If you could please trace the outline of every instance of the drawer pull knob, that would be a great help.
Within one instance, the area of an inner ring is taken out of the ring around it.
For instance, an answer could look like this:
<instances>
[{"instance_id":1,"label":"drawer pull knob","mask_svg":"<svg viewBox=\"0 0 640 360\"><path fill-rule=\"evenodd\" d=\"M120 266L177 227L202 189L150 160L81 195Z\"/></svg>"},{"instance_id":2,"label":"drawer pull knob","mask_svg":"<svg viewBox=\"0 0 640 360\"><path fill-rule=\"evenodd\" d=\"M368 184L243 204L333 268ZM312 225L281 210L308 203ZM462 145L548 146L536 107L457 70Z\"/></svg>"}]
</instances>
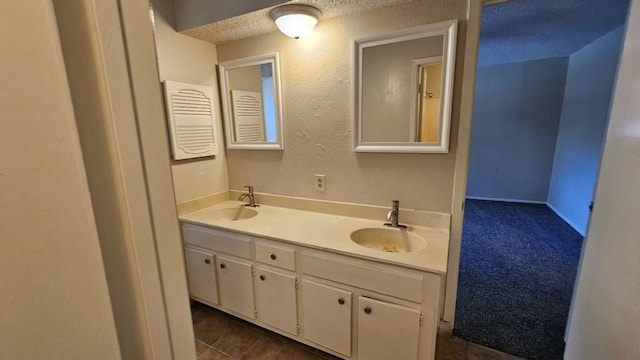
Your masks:
<instances>
[{"instance_id":1,"label":"drawer pull knob","mask_svg":"<svg viewBox=\"0 0 640 360\"><path fill-rule=\"evenodd\" d=\"M345 300L342 298L338 299L338 301L339 305L343 305L345 304Z\"/></svg>"},{"instance_id":2,"label":"drawer pull knob","mask_svg":"<svg viewBox=\"0 0 640 360\"><path fill-rule=\"evenodd\" d=\"M264 281L266 279L264 275L260 275L259 277L261 281Z\"/></svg>"},{"instance_id":3,"label":"drawer pull knob","mask_svg":"<svg viewBox=\"0 0 640 360\"><path fill-rule=\"evenodd\" d=\"M367 306L367 307L364 308L365 315L366 313L367 315L372 313L372 309L371 308Z\"/></svg>"},{"instance_id":4,"label":"drawer pull knob","mask_svg":"<svg viewBox=\"0 0 640 360\"><path fill-rule=\"evenodd\" d=\"M277 258L275 254L271 254L270 256L271 260L276 260L276 258Z\"/></svg>"},{"instance_id":5,"label":"drawer pull knob","mask_svg":"<svg viewBox=\"0 0 640 360\"><path fill-rule=\"evenodd\" d=\"M220 268L223 269L227 268L226 267L226 264L222 263L221 265L220 263Z\"/></svg>"},{"instance_id":6,"label":"drawer pull knob","mask_svg":"<svg viewBox=\"0 0 640 360\"><path fill-rule=\"evenodd\" d=\"M210 259L206 259L203 261L207 264L210 264Z\"/></svg>"}]
</instances>

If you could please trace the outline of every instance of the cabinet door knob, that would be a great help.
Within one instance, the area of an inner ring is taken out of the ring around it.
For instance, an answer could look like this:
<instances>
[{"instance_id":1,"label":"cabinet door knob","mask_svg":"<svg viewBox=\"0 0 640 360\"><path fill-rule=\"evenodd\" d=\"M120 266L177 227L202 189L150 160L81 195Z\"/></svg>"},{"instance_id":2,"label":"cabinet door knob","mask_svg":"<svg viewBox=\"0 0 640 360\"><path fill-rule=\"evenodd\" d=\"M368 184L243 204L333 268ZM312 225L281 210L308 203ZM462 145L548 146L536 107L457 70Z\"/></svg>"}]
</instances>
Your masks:
<instances>
[{"instance_id":1,"label":"cabinet door knob","mask_svg":"<svg viewBox=\"0 0 640 360\"><path fill-rule=\"evenodd\" d=\"M210 259L206 259L203 261L207 264L210 264Z\"/></svg>"},{"instance_id":2,"label":"cabinet door knob","mask_svg":"<svg viewBox=\"0 0 640 360\"><path fill-rule=\"evenodd\" d=\"M338 302L340 305L344 305L345 304L345 300L343 298L339 298L338 301Z\"/></svg>"},{"instance_id":3,"label":"cabinet door knob","mask_svg":"<svg viewBox=\"0 0 640 360\"><path fill-rule=\"evenodd\" d=\"M275 254L271 254L270 256L271 260L276 260L276 258L277 258Z\"/></svg>"},{"instance_id":4,"label":"cabinet door knob","mask_svg":"<svg viewBox=\"0 0 640 360\"><path fill-rule=\"evenodd\" d=\"M266 279L264 275L260 275L259 277L261 281L264 281Z\"/></svg>"},{"instance_id":5,"label":"cabinet door knob","mask_svg":"<svg viewBox=\"0 0 640 360\"><path fill-rule=\"evenodd\" d=\"M221 265L220 263L220 268L223 269L227 268L226 267L226 264L222 263Z\"/></svg>"},{"instance_id":6,"label":"cabinet door knob","mask_svg":"<svg viewBox=\"0 0 640 360\"><path fill-rule=\"evenodd\" d=\"M371 308L367 306L367 307L364 308L365 315L366 314L370 314L372 313L372 309Z\"/></svg>"}]
</instances>

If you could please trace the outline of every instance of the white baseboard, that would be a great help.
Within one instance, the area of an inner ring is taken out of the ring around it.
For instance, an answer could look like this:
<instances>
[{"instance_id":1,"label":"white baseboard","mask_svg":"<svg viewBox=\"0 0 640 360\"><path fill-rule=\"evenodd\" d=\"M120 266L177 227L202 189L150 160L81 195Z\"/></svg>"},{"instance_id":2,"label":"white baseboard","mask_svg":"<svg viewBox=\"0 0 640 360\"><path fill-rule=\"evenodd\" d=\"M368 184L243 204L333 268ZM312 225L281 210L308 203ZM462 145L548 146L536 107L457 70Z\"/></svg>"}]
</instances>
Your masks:
<instances>
[{"instance_id":1,"label":"white baseboard","mask_svg":"<svg viewBox=\"0 0 640 360\"><path fill-rule=\"evenodd\" d=\"M546 205L558 216L580 234L584 237L586 232L579 228L571 221L550 204L548 202L544 201L521 200L515 199L507 199L495 198L483 197L467 196L466 199L474 200L495 201L515 203L538 204L542 204Z\"/></svg>"},{"instance_id":2,"label":"white baseboard","mask_svg":"<svg viewBox=\"0 0 640 360\"><path fill-rule=\"evenodd\" d=\"M581 229L580 229L571 221L554 207L551 204L547 203L547 206L558 216L562 219L568 224L575 230L584 237L586 232Z\"/></svg>"},{"instance_id":3,"label":"white baseboard","mask_svg":"<svg viewBox=\"0 0 640 360\"><path fill-rule=\"evenodd\" d=\"M514 199L491 198L487 197L483 197L467 196L466 199L477 200L493 201L508 202L517 203L538 204L547 204L547 202L545 201L524 200Z\"/></svg>"}]
</instances>

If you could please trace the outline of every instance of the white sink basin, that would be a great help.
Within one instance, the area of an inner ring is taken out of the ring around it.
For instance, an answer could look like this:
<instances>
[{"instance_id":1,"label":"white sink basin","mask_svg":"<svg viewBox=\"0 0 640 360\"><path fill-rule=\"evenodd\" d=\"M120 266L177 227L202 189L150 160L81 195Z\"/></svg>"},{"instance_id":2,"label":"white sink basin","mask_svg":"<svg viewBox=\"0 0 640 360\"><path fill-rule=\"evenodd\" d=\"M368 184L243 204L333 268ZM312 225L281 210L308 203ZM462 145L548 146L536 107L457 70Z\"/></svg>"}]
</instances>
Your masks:
<instances>
[{"instance_id":1,"label":"white sink basin","mask_svg":"<svg viewBox=\"0 0 640 360\"><path fill-rule=\"evenodd\" d=\"M236 221L248 219L258 215L258 212L254 209L249 207L241 206L240 207L226 208L213 210L208 213L207 216L214 220Z\"/></svg>"},{"instance_id":2,"label":"white sink basin","mask_svg":"<svg viewBox=\"0 0 640 360\"><path fill-rule=\"evenodd\" d=\"M427 244L426 240L421 237L406 230L391 228L367 228L354 231L351 235L351 240L357 244L369 248L386 252L411 252L418 251L424 248Z\"/></svg>"}]
</instances>

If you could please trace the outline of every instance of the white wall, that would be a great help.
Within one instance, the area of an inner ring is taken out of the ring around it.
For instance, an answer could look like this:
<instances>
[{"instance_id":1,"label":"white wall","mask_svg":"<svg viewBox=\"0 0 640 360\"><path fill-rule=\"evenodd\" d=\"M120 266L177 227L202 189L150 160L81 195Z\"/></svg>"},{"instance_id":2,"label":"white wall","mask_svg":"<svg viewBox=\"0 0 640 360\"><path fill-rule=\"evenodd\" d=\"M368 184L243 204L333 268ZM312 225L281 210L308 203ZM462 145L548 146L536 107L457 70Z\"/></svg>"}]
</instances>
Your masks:
<instances>
[{"instance_id":1,"label":"white wall","mask_svg":"<svg viewBox=\"0 0 640 360\"><path fill-rule=\"evenodd\" d=\"M279 51L281 61L285 151L261 151L229 150L227 154L230 187L237 190L248 184L254 185L257 192L376 205L389 206L392 199L399 199L402 207L445 212L451 212L453 182L459 117L462 71L465 59L464 53L467 0L439 2L421 0L365 12L322 20L309 36L298 40L290 39L278 32L218 45L218 55L220 61ZM462 22L459 35L454 93L450 154L379 154L353 153L353 39L450 19L458 19ZM315 192L315 174L325 174L327 178L326 193Z\"/></svg>"},{"instance_id":2,"label":"white wall","mask_svg":"<svg viewBox=\"0 0 640 360\"><path fill-rule=\"evenodd\" d=\"M640 180L640 102L637 97L640 92L640 6L640 0L632 0L628 26L617 80L595 198L595 206L586 240L576 293L565 355L566 360L617 359L640 359L640 277Z\"/></svg>"},{"instance_id":3,"label":"white wall","mask_svg":"<svg viewBox=\"0 0 640 360\"><path fill-rule=\"evenodd\" d=\"M153 0L153 4L155 24L155 33L160 75L161 80L172 80L198 84L212 87L214 91L214 105L218 119L221 119L216 71L217 57L216 46L178 33L174 29L174 14L171 0ZM224 147L222 124L219 120L218 125L218 141L220 148L219 156L172 162L172 170L176 200L178 204L228 190L228 178Z\"/></svg>"},{"instance_id":4,"label":"white wall","mask_svg":"<svg viewBox=\"0 0 640 360\"><path fill-rule=\"evenodd\" d=\"M619 27L591 43L569 57L566 86L555 152L547 202L555 211L584 236L589 218L589 205L592 200L605 136L614 84L617 72L621 44L624 29Z\"/></svg>"},{"instance_id":5,"label":"white wall","mask_svg":"<svg viewBox=\"0 0 640 360\"><path fill-rule=\"evenodd\" d=\"M34 0L25 2L0 2L0 42L3 54L0 58L0 190L0 237L2 244L0 255L0 282L3 294L0 298L0 357L7 359L118 359L120 355L88 188L55 19L51 1Z\"/></svg>"},{"instance_id":6,"label":"white wall","mask_svg":"<svg viewBox=\"0 0 640 360\"><path fill-rule=\"evenodd\" d=\"M546 202L553 165L554 154L562 110L568 59L564 57L478 67L477 73L470 149L467 193L468 197L501 200Z\"/></svg>"}]
</instances>

